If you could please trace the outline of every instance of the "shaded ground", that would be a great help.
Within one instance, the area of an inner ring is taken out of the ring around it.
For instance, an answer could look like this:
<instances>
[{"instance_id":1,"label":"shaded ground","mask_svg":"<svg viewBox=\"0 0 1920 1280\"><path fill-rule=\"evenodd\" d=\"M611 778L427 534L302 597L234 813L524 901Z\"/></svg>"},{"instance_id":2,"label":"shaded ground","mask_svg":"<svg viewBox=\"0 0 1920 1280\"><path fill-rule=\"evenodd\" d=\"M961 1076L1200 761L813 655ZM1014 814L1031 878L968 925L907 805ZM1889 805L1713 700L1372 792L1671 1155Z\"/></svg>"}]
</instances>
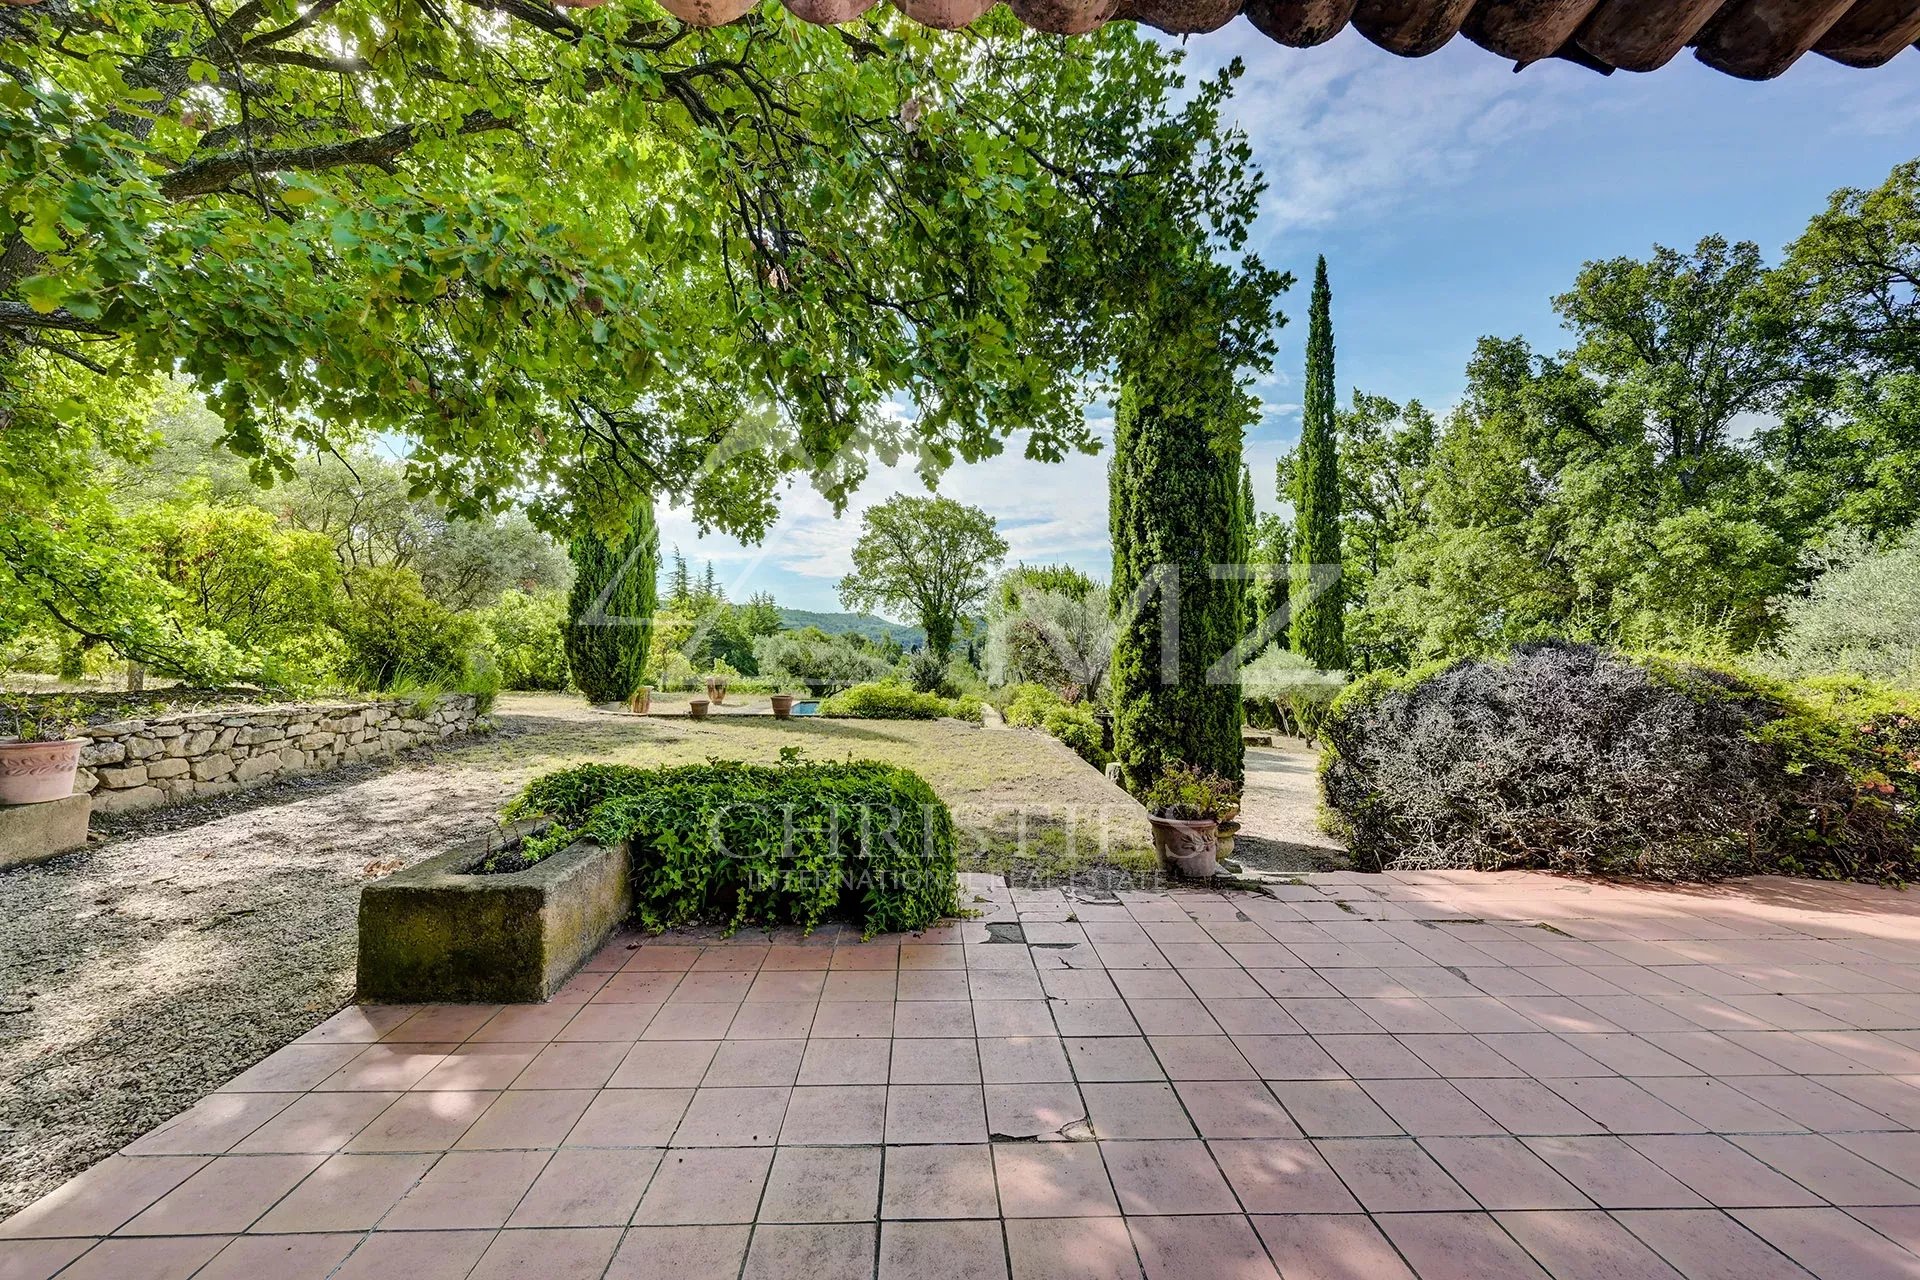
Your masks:
<instances>
[{"instance_id":1,"label":"shaded ground","mask_svg":"<svg viewBox=\"0 0 1920 1280\"><path fill-rule=\"evenodd\" d=\"M1234 857L1247 867L1264 871L1295 872L1345 867L1347 863L1342 843L1318 829L1317 755L1295 739L1277 738L1275 748L1248 747L1245 754L1245 786Z\"/></svg>"},{"instance_id":2,"label":"shaded ground","mask_svg":"<svg viewBox=\"0 0 1920 1280\"><path fill-rule=\"evenodd\" d=\"M519 785L537 773L588 758L655 764L721 757L773 761L781 746L799 744L814 759L875 758L908 765L926 776L968 832L967 863L1009 871L1020 881L1055 878L1102 850L1123 869L1152 866L1144 813L1096 772L1042 734L988 732L950 722L775 721L737 718L704 723L608 716L559 697L503 697L498 734L384 766L351 767L200 805L121 819L110 840L47 864L0 873L0 1214L8 1213L178 1111L266 1053L294 1038L351 998L357 891L363 882L438 852L492 816Z\"/></svg>"}]
</instances>

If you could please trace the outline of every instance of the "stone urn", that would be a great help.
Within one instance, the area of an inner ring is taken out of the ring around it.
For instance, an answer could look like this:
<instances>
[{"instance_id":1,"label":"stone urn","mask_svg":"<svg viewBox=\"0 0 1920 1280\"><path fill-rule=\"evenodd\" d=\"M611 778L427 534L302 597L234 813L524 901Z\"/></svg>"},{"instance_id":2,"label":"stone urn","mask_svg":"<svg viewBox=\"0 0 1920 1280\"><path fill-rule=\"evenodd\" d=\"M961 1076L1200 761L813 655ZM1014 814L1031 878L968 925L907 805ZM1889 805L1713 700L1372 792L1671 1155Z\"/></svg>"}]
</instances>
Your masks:
<instances>
[{"instance_id":1,"label":"stone urn","mask_svg":"<svg viewBox=\"0 0 1920 1280\"><path fill-rule=\"evenodd\" d=\"M646 714L650 711L651 687L647 686L642 686L633 694L629 704L629 710L636 714Z\"/></svg>"},{"instance_id":2,"label":"stone urn","mask_svg":"<svg viewBox=\"0 0 1920 1280\"><path fill-rule=\"evenodd\" d=\"M772 713L775 717L782 720L790 718L795 699L793 694L773 694L771 698Z\"/></svg>"},{"instance_id":3,"label":"stone urn","mask_svg":"<svg viewBox=\"0 0 1920 1280\"><path fill-rule=\"evenodd\" d=\"M1239 823L1232 819L1223 819L1217 825L1217 858L1223 861L1232 859L1236 834L1240 827Z\"/></svg>"},{"instance_id":4,"label":"stone urn","mask_svg":"<svg viewBox=\"0 0 1920 1280\"><path fill-rule=\"evenodd\" d=\"M73 794L81 749L90 740L83 738L44 741L0 740L0 804L19 805L58 800Z\"/></svg>"},{"instance_id":5,"label":"stone urn","mask_svg":"<svg viewBox=\"0 0 1920 1280\"><path fill-rule=\"evenodd\" d=\"M696 697L689 700L688 707L688 714L691 719L702 720L708 718L709 708L709 699Z\"/></svg>"},{"instance_id":6,"label":"stone urn","mask_svg":"<svg viewBox=\"0 0 1920 1280\"><path fill-rule=\"evenodd\" d=\"M723 678L715 676L708 676L705 683L708 695L714 705L722 705L727 691L727 682Z\"/></svg>"},{"instance_id":7,"label":"stone urn","mask_svg":"<svg viewBox=\"0 0 1920 1280\"><path fill-rule=\"evenodd\" d=\"M1175 819L1149 814L1155 848L1163 865L1182 876L1199 879L1213 876L1218 871L1219 837L1219 822L1215 819Z\"/></svg>"}]
</instances>

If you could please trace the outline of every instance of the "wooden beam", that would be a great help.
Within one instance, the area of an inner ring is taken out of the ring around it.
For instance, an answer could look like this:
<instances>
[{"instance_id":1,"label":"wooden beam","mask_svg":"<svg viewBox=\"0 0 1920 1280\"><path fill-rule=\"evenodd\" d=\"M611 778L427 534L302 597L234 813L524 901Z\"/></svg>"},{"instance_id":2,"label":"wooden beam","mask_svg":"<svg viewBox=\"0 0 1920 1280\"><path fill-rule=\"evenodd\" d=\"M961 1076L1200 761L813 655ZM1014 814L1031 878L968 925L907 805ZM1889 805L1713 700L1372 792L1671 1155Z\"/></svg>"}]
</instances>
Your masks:
<instances>
[{"instance_id":1,"label":"wooden beam","mask_svg":"<svg viewBox=\"0 0 1920 1280\"><path fill-rule=\"evenodd\" d=\"M1816 52L1849 66L1867 68L1882 66L1920 38L1920 0L1859 0L1813 45Z\"/></svg>"},{"instance_id":2,"label":"wooden beam","mask_svg":"<svg viewBox=\"0 0 1920 1280\"><path fill-rule=\"evenodd\" d=\"M1743 79L1764 80L1780 75L1811 47L1851 6L1854 0L1732 0L1702 31L1696 42L1696 56L1710 67Z\"/></svg>"},{"instance_id":3,"label":"wooden beam","mask_svg":"<svg viewBox=\"0 0 1920 1280\"><path fill-rule=\"evenodd\" d=\"M1651 71L1663 66L1688 45L1722 5L1722 0L1601 0L1573 38L1579 47L1603 63L1626 70Z\"/></svg>"},{"instance_id":4,"label":"wooden beam","mask_svg":"<svg viewBox=\"0 0 1920 1280\"><path fill-rule=\"evenodd\" d=\"M1304 48L1319 45L1331 39L1347 26L1353 14L1356 0L1247 0L1243 11L1250 22L1270 38L1289 47Z\"/></svg>"},{"instance_id":5,"label":"wooden beam","mask_svg":"<svg viewBox=\"0 0 1920 1280\"><path fill-rule=\"evenodd\" d=\"M1352 24L1371 41L1394 53L1409 57L1422 57L1437 51L1457 35L1476 0L1359 0L1354 9Z\"/></svg>"},{"instance_id":6,"label":"wooden beam","mask_svg":"<svg viewBox=\"0 0 1920 1280\"><path fill-rule=\"evenodd\" d=\"M1462 29L1467 37L1488 50L1521 63L1530 63L1556 55L1596 6L1599 0L1482 0L1471 11Z\"/></svg>"}]
</instances>

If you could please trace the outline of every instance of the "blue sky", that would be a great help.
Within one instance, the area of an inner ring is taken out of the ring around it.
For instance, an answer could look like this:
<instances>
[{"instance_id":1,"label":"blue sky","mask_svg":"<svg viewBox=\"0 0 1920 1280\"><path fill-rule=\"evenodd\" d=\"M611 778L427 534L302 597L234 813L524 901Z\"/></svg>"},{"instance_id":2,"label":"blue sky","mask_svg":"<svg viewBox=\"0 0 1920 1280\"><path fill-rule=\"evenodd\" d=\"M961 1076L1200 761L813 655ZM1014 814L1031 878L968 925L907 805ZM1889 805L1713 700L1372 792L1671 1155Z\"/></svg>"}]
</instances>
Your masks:
<instances>
[{"instance_id":1,"label":"blue sky","mask_svg":"<svg viewBox=\"0 0 1920 1280\"><path fill-rule=\"evenodd\" d=\"M1223 31L1187 41L1188 67L1197 74L1241 56L1247 68L1235 109L1270 183L1253 245L1266 259L1309 281L1315 254L1329 257L1342 400L1355 387L1444 410L1458 397L1464 364L1481 334L1525 335L1547 349L1561 344L1549 298L1566 289L1584 260L1645 252L1656 242L1687 248L1707 232L1756 241L1772 257L1839 186L1873 186L1920 148L1920 53L1908 52L1886 68L1864 73L1809 55L1778 81L1751 85L1708 71L1686 54L1658 73L1602 77L1570 64L1542 63L1521 72L1461 38L1431 58L1407 61L1381 52L1351 30L1319 50L1285 50L1239 21ZM802 483L787 493L780 522L762 547L697 534L682 512L662 510L662 538L698 563L710 557L733 599L766 589L788 606L833 611L863 507L901 491L924 492L916 476L877 469L841 520ZM950 471L940 491L995 514L1017 560L1072 563L1103 577L1107 568L1104 456L1049 466L1021 460L1017 441L1005 457ZM1275 374L1258 388L1269 413L1248 441L1258 500L1272 507L1272 463L1296 436L1306 284L1289 295Z\"/></svg>"}]
</instances>

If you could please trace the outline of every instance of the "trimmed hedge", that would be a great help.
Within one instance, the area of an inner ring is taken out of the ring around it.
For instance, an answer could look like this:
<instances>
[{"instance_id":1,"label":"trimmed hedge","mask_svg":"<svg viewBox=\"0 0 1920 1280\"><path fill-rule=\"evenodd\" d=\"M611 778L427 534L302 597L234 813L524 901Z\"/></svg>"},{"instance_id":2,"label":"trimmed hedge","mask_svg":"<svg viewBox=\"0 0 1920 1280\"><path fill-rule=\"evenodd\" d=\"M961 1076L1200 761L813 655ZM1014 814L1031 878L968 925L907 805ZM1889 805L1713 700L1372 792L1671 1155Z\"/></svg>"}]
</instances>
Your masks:
<instances>
[{"instance_id":1,"label":"trimmed hedge","mask_svg":"<svg viewBox=\"0 0 1920 1280\"><path fill-rule=\"evenodd\" d=\"M1920 698L1856 679L1828 679L1795 686L1682 658L1632 658L1583 645L1551 643L1523 647L1504 660L1474 659L1360 680L1333 701L1321 778L1332 823L1348 840L1357 866L1373 869L1534 867L1581 874L1630 874L1683 880L1766 872L1871 881L1912 880L1920 849Z\"/></svg>"},{"instance_id":2,"label":"trimmed hedge","mask_svg":"<svg viewBox=\"0 0 1920 1280\"><path fill-rule=\"evenodd\" d=\"M833 915L859 921L866 934L921 929L957 912L957 834L949 810L925 781L911 771L875 762L809 763L789 760L770 766L728 762L654 769L588 764L535 779L508 808L508 818L552 816L557 827L526 850L529 861L586 836L608 843L631 839L636 918L655 931L696 920L811 927Z\"/></svg>"},{"instance_id":3,"label":"trimmed hedge","mask_svg":"<svg viewBox=\"0 0 1920 1280\"><path fill-rule=\"evenodd\" d=\"M830 717L927 720L948 717L979 723L982 719L981 702L976 698L966 697L951 699L934 694L920 692L901 684L889 681L862 684L833 695L821 702L819 715Z\"/></svg>"}]
</instances>

